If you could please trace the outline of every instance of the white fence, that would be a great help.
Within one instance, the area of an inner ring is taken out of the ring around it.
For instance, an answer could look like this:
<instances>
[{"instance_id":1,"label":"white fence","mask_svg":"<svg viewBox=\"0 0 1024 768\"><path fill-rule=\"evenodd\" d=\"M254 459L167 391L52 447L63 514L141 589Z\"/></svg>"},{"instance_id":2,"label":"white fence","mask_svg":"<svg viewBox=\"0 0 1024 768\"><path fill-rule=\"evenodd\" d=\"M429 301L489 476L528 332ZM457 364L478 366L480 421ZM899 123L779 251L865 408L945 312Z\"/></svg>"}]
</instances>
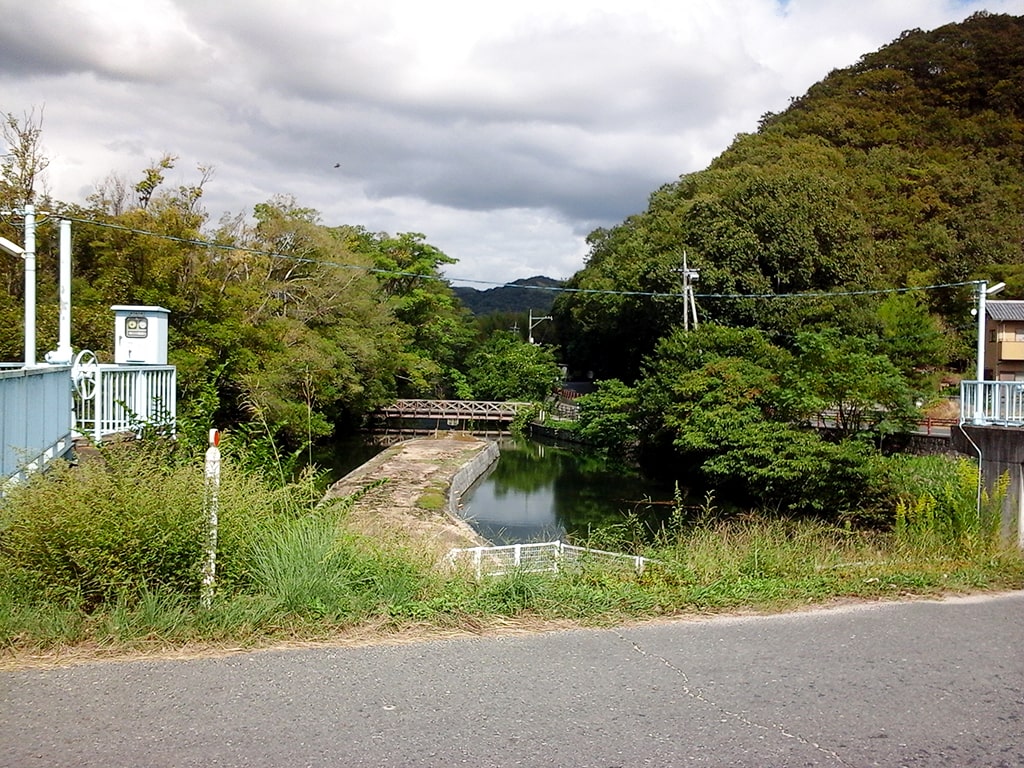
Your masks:
<instances>
[{"instance_id":1,"label":"white fence","mask_svg":"<svg viewBox=\"0 0 1024 768\"><path fill-rule=\"evenodd\" d=\"M5 368L0 371L0 483L43 467L53 459L61 456L71 448L72 403L70 367L64 366L41 366L34 368Z\"/></svg>"},{"instance_id":2,"label":"white fence","mask_svg":"<svg viewBox=\"0 0 1024 768\"><path fill-rule=\"evenodd\" d=\"M536 543L454 549L449 552L445 559L450 566L468 565L472 567L477 579L487 576L499 576L515 571L535 573L542 572L556 573L568 565L578 565L587 562L611 562L631 565L638 574L642 573L647 564L655 561L641 557L569 545L559 541Z\"/></svg>"},{"instance_id":3,"label":"white fence","mask_svg":"<svg viewBox=\"0 0 1024 768\"><path fill-rule=\"evenodd\" d=\"M176 415L176 368L172 366L146 365L100 365L95 368L94 396L88 400L76 394L76 431L98 443L106 436L122 433L139 434L147 425L173 432Z\"/></svg>"},{"instance_id":4,"label":"white fence","mask_svg":"<svg viewBox=\"0 0 1024 768\"><path fill-rule=\"evenodd\" d=\"M961 423L968 423L982 426L988 425L1024 427L1024 382L961 381Z\"/></svg>"}]
</instances>

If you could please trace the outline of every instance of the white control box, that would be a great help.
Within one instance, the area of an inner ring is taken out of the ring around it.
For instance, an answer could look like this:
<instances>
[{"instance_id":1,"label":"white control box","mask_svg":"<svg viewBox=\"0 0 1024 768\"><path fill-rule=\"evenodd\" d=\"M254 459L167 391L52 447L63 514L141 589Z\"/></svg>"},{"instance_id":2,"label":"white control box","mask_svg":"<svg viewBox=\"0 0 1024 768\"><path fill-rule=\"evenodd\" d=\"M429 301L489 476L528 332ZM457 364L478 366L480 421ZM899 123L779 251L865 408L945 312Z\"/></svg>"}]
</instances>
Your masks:
<instances>
[{"instance_id":1,"label":"white control box","mask_svg":"<svg viewBox=\"0 0 1024 768\"><path fill-rule=\"evenodd\" d=\"M115 315L115 335L114 352L116 364L140 364L167 365L168 329L168 309L156 306L140 306L116 305L111 307Z\"/></svg>"}]
</instances>

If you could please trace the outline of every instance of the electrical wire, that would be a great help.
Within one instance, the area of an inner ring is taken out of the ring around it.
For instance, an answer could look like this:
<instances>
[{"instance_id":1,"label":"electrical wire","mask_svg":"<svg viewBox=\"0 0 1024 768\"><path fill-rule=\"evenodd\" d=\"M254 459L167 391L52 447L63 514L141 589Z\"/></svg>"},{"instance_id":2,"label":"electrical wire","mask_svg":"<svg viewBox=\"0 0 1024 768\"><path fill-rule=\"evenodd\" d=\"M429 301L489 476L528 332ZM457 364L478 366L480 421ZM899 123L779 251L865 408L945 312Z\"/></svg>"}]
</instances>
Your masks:
<instances>
[{"instance_id":1,"label":"electrical wire","mask_svg":"<svg viewBox=\"0 0 1024 768\"><path fill-rule=\"evenodd\" d=\"M78 223L161 239L186 245L257 255L294 262L352 270L393 277L408 277L448 283L456 282L505 288L514 288L572 294L624 296L658 298L684 298L685 294L680 292L634 291L628 290L575 288L563 286L543 286L437 276L418 273L342 263L293 255L200 239L174 236L108 222L63 215L60 217ZM694 298L725 300L760 299L820 299L859 296L897 294L919 291L927 291L979 285L983 280L966 281L894 288L788 293L734 294L716 293L693 293Z\"/></svg>"}]
</instances>

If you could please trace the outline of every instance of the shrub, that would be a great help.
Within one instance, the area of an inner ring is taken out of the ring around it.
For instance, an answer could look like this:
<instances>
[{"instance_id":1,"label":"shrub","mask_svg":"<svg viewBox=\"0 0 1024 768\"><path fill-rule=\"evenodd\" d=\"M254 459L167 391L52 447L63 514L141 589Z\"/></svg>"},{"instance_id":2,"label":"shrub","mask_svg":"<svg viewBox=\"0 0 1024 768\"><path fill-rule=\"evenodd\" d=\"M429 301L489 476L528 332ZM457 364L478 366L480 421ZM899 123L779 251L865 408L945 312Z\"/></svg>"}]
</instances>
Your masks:
<instances>
[{"instance_id":1,"label":"shrub","mask_svg":"<svg viewBox=\"0 0 1024 768\"><path fill-rule=\"evenodd\" d=\"M205 481L201 459L190 463L168 460L167 452L159 444L137 443L104 449L100 458L86 460L76 467L60 465L13 490L0 512L0 557L4 569L16 574L20 592L57 600L80 602L87 610L145 589L197 595L206 541ZM247 551L259 538L267 520L296 515L295 487L277 488L256 471L241 472L231 461L224 462L220 489L217 574L219 589L230 589L249 584L252 576Z\"/></svg>"}]
</instances>

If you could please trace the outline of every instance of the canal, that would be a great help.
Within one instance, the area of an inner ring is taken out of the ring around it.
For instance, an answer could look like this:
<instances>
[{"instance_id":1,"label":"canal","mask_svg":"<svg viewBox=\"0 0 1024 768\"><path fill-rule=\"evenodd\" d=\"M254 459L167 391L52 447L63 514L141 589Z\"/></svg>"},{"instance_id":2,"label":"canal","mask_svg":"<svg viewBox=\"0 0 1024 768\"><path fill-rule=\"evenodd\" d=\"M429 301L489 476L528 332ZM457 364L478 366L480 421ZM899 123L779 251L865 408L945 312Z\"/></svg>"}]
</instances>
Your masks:
<instances>
[{"instance_id":1,"label":"canal","mask_svg":"<svg viewBox=\"0 0 1024 768\"><path fill-rule=\"evenodd\" d=\"M494 438L500 444L500 459L464 495L460 513L483 537L495 544L527 543L560 539L581 542L600 529L625 523L628 516L645 528L657 528L670 513L675 487L670 483L652 481L632 468L617 466L574 447L566 447L518 437ZM334 444L331 453L320 455L317 462L337 478L366 461L384 448L367 437Z\"/></svg>"}]
</instances>

